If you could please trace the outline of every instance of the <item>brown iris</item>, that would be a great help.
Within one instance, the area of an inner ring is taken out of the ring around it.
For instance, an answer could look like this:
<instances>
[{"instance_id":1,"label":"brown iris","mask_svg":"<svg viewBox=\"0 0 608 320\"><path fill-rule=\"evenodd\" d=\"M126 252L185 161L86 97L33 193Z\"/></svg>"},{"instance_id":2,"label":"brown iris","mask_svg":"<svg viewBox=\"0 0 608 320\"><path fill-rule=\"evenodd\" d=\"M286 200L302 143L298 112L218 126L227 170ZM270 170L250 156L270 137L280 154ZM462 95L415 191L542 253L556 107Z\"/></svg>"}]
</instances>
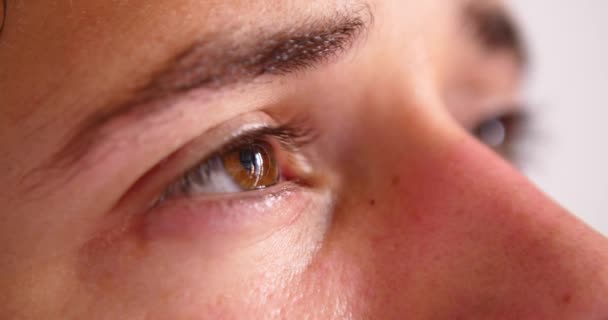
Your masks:
<instances>
[{"instance_id":1,"label":"brown iris","mask_svg":"<svg viewBox=\"0 0 608 320\"><path fill-rule=\"evenodd\" d=\"M250 190L261 189L272 186L278 183L280 178L280 174L278 165L273 153L272 146L265 142L261 141L256 141L251 143L240 145L229 150L221 155L221 160L226 171L233 180L241 187L245 190Z\"/></svg>"}]
</instances>

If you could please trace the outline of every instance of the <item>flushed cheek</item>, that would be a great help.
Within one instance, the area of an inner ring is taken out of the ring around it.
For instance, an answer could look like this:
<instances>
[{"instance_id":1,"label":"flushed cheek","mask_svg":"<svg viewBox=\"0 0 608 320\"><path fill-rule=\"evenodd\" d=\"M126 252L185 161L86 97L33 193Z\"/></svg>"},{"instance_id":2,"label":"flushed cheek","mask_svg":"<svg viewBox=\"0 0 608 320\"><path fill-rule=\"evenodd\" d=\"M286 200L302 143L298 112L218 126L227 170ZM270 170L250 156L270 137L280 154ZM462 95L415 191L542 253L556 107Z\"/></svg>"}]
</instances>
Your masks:
<instances>
[{"instance_id":1,"label":"flushed cheek","mask_svg":"<svg viewBox=\"0 0 608 320\"><path fill-rule=\"evenodd\" d=\"M564 211L548 200L513 169L496 156L470 139L463 139L446 145L437 153L409 148L411 155L398 167L400 171L392 171L392 178L385 179L386 198L377 200L373 213L383 218L376 219L369 233L372 260L377 262L375 269L381 300L388 301L391 296L398 296L403 308L433 317L457 314L472 316L476 313L486 312L486 316L508 312L542 315L555 309L570 286L576 285L578 279L565 256L569 249L556 242L563 221L576 222L567 216ZM537 299L531 296L531 292L544 292L543 299ZM500 301L509 301L513 309L508 311ZM536 301L533 307L529 303L531 299ZM427 301L435 301L431 307Z\"/></svg>"},{"instance_id":2,"label":"flushed cheek","mask_svg":"<svg viewBox=\"0 0 608 320\"><path fill-rule=\"evenodd\" d=\"M198 199L196 196L180 199L173 204L162 205L146 215L143 219L142 232L146 242L178 241L204 246L203 250L208 251L213 250L247 246L263 240L272 234L284 228L288 228L299 219L301 214L319 209L321 200L319 195L312 192L306 192L301 188L292 186L265 195L232 200L220 200Z\"/></svg>"},{"instance_id":3,"label":"flushed cheek","mask_svg":"<svg viewBox=\"0 0 608 320\"><path fill-rule=\"evenodd\" d=\"M478 229L487 229L493 226L506 226L525 225L532 220L543 221L552 221L551 217L560 218L566 217L565 212L549 200L519 173L502 159L475 141L467 138L446 145L441 152L424 154L423 150L412 150L412 154L419 154L420 158L410 157L403 170L394 173L389 190L396 201L393 212L398 213L397 218L404 218L418 226L449 228L456 230Z\"/></svg>"}]
</instances>

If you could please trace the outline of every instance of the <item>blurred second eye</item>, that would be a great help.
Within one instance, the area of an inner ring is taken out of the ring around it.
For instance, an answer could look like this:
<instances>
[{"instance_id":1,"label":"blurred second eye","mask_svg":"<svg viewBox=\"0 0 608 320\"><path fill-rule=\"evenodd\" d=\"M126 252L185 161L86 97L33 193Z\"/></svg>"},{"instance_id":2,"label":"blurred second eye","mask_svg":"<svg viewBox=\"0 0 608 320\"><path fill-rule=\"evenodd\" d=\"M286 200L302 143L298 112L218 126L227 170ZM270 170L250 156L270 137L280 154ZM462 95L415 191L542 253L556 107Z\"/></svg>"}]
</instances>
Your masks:
<instances>
[{"instance_id":1,"label":"blurred second eye","mask_svg":"<svg viewBox=\"0 0 608 320\"><path fill-rule=\"evenodd\" d=\"M483 121L477 125L473 132L477 139L487 145L506 159L515 162L521 161L521 155L518 149L520 143L523 138L527 138L529 122L529 115L523 111L516 111L488 119Z\"/></svg>"}]
</instances>

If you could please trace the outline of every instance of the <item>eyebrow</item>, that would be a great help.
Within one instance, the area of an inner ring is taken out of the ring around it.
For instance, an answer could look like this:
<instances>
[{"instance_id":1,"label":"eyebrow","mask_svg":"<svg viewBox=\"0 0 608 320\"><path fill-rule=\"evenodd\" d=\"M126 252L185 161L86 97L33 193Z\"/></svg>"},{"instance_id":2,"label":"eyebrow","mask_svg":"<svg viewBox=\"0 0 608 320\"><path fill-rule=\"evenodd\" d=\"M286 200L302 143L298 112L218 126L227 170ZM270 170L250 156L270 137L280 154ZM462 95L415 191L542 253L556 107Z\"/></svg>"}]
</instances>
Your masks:
<instances>
[{"instance_id":1,"label":"eyebrow","mask_svg":"<svg viewBox=\"0 0 608 320\"><path fill-rule=\"evenodd\" d=\"M470 1L464 7L464 22L473 28L472 29L477 39L484 48L491 52L496 52L500 51L512 53L519 65L523 68L528 64L528 55L519 30L511 15L507 12L505 8L499 5L485 3L484 1Z\"/></svg>"},{"instance_id":2,"label":"eyebrow","mask_svg":"<svg viewBox=\"0 0 608 320\"><path fill-rule=\"evenodd\" d=\"M332 17L315 21L309 21L303 25L293 26L286 30L275 32L270 36L258 38L252 41L240 41L226 45L208 40L198 42L179 55L147 85L138 94L135 100L151 100L169 96L194 89L205 88L217 89L235 83L253 79L264 74L285 75L314 67L345 51L367 26L366 19L359 13L338 13Z\"/></svg>"},{"instance_id":3,"label":"eyebrow","mask_svg":"<svg viewBox=\"0 0 608 320\"><path fill-rule=\"evenodd\" d=\"M213 35L195 42L182 52L172 58L141 87L122 103L105 107L87 116L74 130L68 143L51 159L51 163L73 163L79 160L103 139L102 128L114 119L133 114L138 122L143 121L153 114L173 106L169 103L152 103L158 101L164 101L191 91L204 89L215 91L237 84L251 81L263 75L285 76L317 67L344 54L368 29L373 22L373 14L368 6L360 5L324 18L308 19L271 32L258 32L250 30L252 34L235 38L232 34Z\"/></svg>"}]
</instances>

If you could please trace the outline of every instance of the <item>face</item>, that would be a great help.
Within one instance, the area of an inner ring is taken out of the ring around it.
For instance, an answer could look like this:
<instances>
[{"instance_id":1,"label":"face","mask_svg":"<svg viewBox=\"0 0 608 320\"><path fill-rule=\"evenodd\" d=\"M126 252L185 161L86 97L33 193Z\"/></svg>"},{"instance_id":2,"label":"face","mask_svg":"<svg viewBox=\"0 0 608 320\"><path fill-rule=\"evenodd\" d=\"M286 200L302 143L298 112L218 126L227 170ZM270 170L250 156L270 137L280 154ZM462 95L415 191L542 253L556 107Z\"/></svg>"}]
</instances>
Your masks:
<instances>
[{"instance_id":1,"label":"face","mask_svg":"<svg viewBox=\"0 0 608 320\"><path fill-rule=\"evenodd\" d=\"M497 1L338 0L334 1L74 1L9 1L0 43L0 187L0 318L5 319L461 319L603 319L608 316L608 241L572 216L535 188L510 164L519 109L518 89L526 58L503 4Z\"/></svg>"}]
</instances>

